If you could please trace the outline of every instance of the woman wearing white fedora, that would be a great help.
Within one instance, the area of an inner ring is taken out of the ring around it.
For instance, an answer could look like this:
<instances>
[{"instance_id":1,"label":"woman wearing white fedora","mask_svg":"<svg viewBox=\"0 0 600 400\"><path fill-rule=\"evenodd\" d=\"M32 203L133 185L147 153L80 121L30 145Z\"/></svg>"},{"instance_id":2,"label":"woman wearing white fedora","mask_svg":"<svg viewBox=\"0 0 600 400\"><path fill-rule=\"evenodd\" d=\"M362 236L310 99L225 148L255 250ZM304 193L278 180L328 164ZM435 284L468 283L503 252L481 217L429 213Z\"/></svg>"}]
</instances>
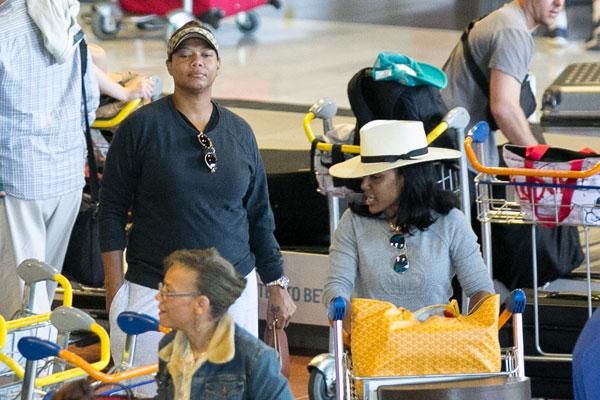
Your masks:
<instances>
[{"instance_id":1,"label":"woman wearing white fedora","mask_svg":"<svg viewBox=\"0 0 600 400\"><path fill-rule=\"evenodd\" d=\"M453 193L440 189L435 182L439 178L434 172L433 161L455 159L461 156L458 151L427 146L423 124L418 121L388 121L376 120L364 125L360 132L360 155L331 167L330 175L340 178L362 178L363 203L353 205L344 213L334 234L330 250L330 267L325 285L324 300L326 305L333 297L342 296L349 301L353 297L371 298L390 302L413 311L427 305L447 303L452 296L452 279L456 275L463 290L474 305L493 290L493 283L484 264L476 237L464 215L456 208L457 200Z\"/></svg>"}]
</instances>

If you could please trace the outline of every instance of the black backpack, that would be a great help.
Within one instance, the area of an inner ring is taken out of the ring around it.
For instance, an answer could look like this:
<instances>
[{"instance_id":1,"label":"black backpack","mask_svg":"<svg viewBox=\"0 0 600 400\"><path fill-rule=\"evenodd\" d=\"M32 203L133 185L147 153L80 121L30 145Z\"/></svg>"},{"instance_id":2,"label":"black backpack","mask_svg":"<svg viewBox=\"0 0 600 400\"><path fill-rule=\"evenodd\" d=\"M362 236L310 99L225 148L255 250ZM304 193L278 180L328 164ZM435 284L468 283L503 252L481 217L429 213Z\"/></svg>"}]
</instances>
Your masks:
<instances>
[{"instance_id":1,"label":"black backpack","mask_svg":"<svg viewBox=\"0 0 600 400\"><path fill-rule=\"evenodd\" d=\"M411 120L422 121L427 133L441 122L448 110L442 100L439 89L428 85L412 86L406 86L394 81L374 81L371 76L371 68L362 68L349 81L347 91L351 108L356 118L356 123L354 143L358 145L360 138L359 132L360 128L370 121L378 119ZM447 131L434 142L433 146L458 149L454 132Z\"/></svg>"}]
</instances>

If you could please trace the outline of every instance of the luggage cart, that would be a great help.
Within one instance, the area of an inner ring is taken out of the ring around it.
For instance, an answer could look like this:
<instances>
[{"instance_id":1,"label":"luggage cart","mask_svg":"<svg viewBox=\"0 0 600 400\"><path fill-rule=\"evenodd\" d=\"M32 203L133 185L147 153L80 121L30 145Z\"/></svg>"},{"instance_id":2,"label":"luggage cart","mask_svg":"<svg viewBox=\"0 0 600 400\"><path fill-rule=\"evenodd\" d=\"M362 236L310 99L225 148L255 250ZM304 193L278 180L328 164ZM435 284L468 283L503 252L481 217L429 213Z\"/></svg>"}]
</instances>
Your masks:
<instances>
[{"instance_id":1,"label":"luggage cart","mask_svg":"<svg viewBox=\"0 0 600 400\"><path fill-rule=\"evenodd\" d=\"M126 341L120 364L115 366L105 373L76 354L50 341L35 337L26 337L21 339L18 345L20 350L27 360L23 385L22 400L31 400L35 398L35 387L40 379L36 377L36 370L35 366L38 361L51 357L63 360L75 367L74 370L80 371L80 376L87 374L97 381L91 385L97 389L106 385L116 384L116 388L96 394L102 396L110 396L120 392L129 392L132 387L153 382L153 379L130 386L119 383L126 380L156 373L158 369L158 363L132 368L133 355L135 352L137 336L146 332L157 331L165 333L169 330L159 326L159 321L150 316L136 312L126 311L118 316L117 321L119 328L127 334ZM52 398L53 393L49 392L45 398Z\"/></svg>"},{"instance_id":2,"label":"luggage cart","mask_svg":"<svg viewBox=\"0 0 600 400\"><path fill-rule=\"evenodd\" d=\"M334 232L341 214L340 203L344 200L353 199L355 195L354 191L346 187L335 185L332 178L328 172L328 168L332 163L332 153L342 153L347 156L359 155L360 147L356 145L332 142L329 135L334 131L332 119L338 108L331 99L320 99L310 108L303 121L304 131L313 149L314 156L311 162L319 186L318 191L327 196L330 216L330 234ZM448 112L443 119L427 136L428 145L432 143L447 130L451 128L456 130L459 144L464 141L465 131L470 119L468 112L463 107L456 107ZM470 218L470 207L469 200L467 162L463 153L459 161L459 176L445 172L441 174L440 183L445 189L454 190L461 188L459 194L461 201L461 207L467 218ZM314 119L321 119L323 123L323 135L315 136L311 124Z\"/></svg>"},{"instance_id":3,"label":"luggage cart","mask_svg":"<svg viewBox=\"0 0 600 400\"><path fill-rule=\"evenodd\" d=\"M56 360L49 361L40 366L34 363L25 362L25 368L16 362L11 360L10 367L14 374L15 379L0 390L0 398L12 398L21 395L21 398L32 399L36 396L46 394L41 388L48 389L61 383L86 375L81 368L64 369L64 364ZM65 306L61 306L52 311L49 321L58 332L59 341L56 342L52 340L40 339L59 348L65 348L68 341L69 333L76 331L86 331L94 333L100 340L100 359L92 364L91 368L98 370L104 369L110 363L110 346L107 332L88 315L84 312L75 308ZM20 345L21 338L17 343L19 355L26 358ZM27 390L22 393L23 385L20 380L27 381ZM24 397L25 393L29 393L28 397Z\"/></svg>"},{"instance_id":4,"label":"luggage cart","mask_svg":"<svg viewBox=\"0 0 600 400\"><path fill-rule=\"evenodd\" d=\"M267 4L279 9L282 3L278 0L237 0L233 1L215 0L167 0L147 0L143 1L135 0L104 0L95 2L91 17L91 27L96 37L101 40L114 39L122 28L123 23L132 23L141 28L159 29L166 25L165 39L168 40L175 30L195 18L217 29L223 18L234 16L237 27L243 34L250 34L257 30L260 25L260 17L253 9Z\"/></svg>"},{"instance_id":5,"label":"luggage cart","mask_svg":"<svg viewBox=\"0 0 600 400\"><path fill-rule=\"evenodd\" d=\"M542 178L571 178L580 179L589 177L600 173L600 162L587 171L565 171L542 169L490 167L485 166L485 161L480 154L479 159L471 144L484 142L490 132L486 122L482 122L475 126L464 141L465 151L472 165L479 173L475 179L477 193L476 197L478 217L482 224L482 247L484 258L490 269L492 264L491 253L492 240L491 233L491 223L518 224L529 224L531 228L532 243L534 334L534 344L537 355L528 355L524 357L526 361L567 362L572 362L572 355L564 353L554 353L543 350L540 341L540 332L538 267L536 253L536 227L542 224L548 224L548 219L543 221L537 218L535 212L529 212L510 194L515 192L509 189L520 187L547 187L558 189L566 187L576 190L595 190L600 192L600 187L594 187L587 185L567 185L544 182L528 183L500 180L496 176L521 176ZM588 311L590 317L592 313L592 304L593 296L591 284L590 249L589 230L592 224L583 223L575 226L583 228L585 244L585 256L587 284L586 288ZM562 222L559 216L562 207L560 201L556 201L553 207L554 218L550 218L552 226L569 225L575 225ZM504 197L495 196L495 187L503 187L506 193ZM600 211L600 204L581 205L586 209ZM537 201L532 197L528 202L535 207ZM548 207L545 203L544 210L548 212Z\"/></svg>"},{"instance_id":6,"label":"luggage cart","mask_svg":"<svg viewBox=\"0 0 600 400\"><path fill-rule=\"evenodd\" d=\"M18 338L32 334L58 343L65 348L69 339L69 334L73 329L61 323L61 319L57 316L58 310L64 310L68 314L81 312L71 307L73 298L71 283L52 266L34 259L26 259L17 268L17 274L25 283L25 295L21 309L15 314L13 319L7 321L0 315L0 346L3 350L0 354L0 361L3 365L0 375L0 398L7 399L18 397L21 391L21 380L25 373L23 366L25 362L23 355L18 351ZM62 306L52 312L40 314L33 314L33 304L38 282L56 282L62 290ZM49 363L42 366L36 373L45 375L38 379L37 384L42 385L48 385L71 378L76 370L64 371L60 365ZM98 363L94 363L94 368L104 368L110 360L107 334L98 324L87 326L84 330L88 330L100 337L101 347L103 355Z\"/></svg>"},{"instance_id":7,"label":"luggage cart","mask_svg":"<svg viewBox=\"0 0 600 400\"><path fill-rule=\"evenodd\" d=\"M0 377L11 376L19 364L19 357L17 346L18 338L29 332L46 337L50 340L51 331L49 327L51 313L33 314L34 299L37 289L37 283L45 281L58 283L63 292L63 306L71 306L73 297L70 282L53 267L35 259L25 259L17 268L17 274L24 282L24 294L21 308L8 321L0 315L0 363L4 364L0 369Z\"/></svg>"},{"instance_id":8,"label":"luggage cart","mask_svg":"<svg viewBox=\"0 0 600 400\"><path fill-rule=\"evenodd\" d=\"M337 110L335 103L328 99L321 99L312 106L304 119L304 130L312 148L312 168L319 186L318 191L327 196L328 200L330 232L331 236L336 228L340 217L348 202L353 200L360 195L348 187L335 184L333 179L328 172L328 167L332 165L333 159L341 154L345 156L351 156L359 154L360 147L356 145L351 145L352 139L344 143L343 138L352 135L351 129L345 127L335 128L332 119ZM307 367L310 373L309 392L320 395L324 398L330 398L334 391L335 381L332 343L330 339L330 353L321 354L313 358ZM449 167L447 163L439 163L440 178L439 183L444 189L456 192L461 200L461 208L467 219L470 219L470 202L466 156L462 154L459 163L459 169ZM427 136L427 141L429 145L449 128L455 129L458 138L457 143L463 143L465 135L465 130L470 118L468 112L463 107L458 107L449 111L442 120ZM321 119L323 123L323 134L318 137L314 134L311 124L314 119ZM463 309L466 309L466 299L463 299Z\"/></svg>"},{"instance_id":9,"label":"luggage cart","mask_svg":"<svg viewBox=\"0 0 600 400\"><path fill-rule=\"evenodd\" d=\"M525 293L520 290L515 290L507 300L505 309L499 319L499 327L512 316L513 338L514 347L503 349L502 358L504 362L504 370L498 373L433 375L411 376L357 376L353 374L350 356L344 349L342 324L346 311L345 299L338 297L333 299L329 305L327 311L329 319L333 322L335 349L335 381L342 384L335 384L335 397L329 396L322 398L334 398L338 400L352 399L377 400L384 387L415 384L438 383L483 379L495 377L503 378L509 383L511 378L519 382L525 382L525 393L521 394L527 397L527 381L525 377L523 353L522 314L525 308ZM362 397L356 392L355 385L359 381L362 385Z\"/></svg>"}]
</instances>

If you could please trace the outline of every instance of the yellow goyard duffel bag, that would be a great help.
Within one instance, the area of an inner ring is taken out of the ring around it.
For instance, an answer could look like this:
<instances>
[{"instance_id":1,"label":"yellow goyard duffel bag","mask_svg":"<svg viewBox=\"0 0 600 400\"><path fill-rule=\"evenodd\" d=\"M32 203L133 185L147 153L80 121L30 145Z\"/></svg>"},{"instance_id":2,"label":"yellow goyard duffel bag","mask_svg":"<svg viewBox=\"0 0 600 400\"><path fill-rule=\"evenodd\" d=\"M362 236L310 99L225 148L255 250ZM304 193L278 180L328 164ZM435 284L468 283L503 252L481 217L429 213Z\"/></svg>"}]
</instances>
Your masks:
<instances>
[{"instance_id":1,"label":"yellow goyard duffel bag","mask_svg":"<svg viewBox=\"0 0 600 400\"><path fill-rule=\"evenodd\" d=\"M483 300L475 311L468 315L460 315L456 300L452 300L450 304L432 306L413 312L397 307L391 303L376 300L356 298L352 300L351 350L354 376L394 376L471 373L484 373L499 372L501 367L501 358L498 337L499 295L490 295ZM429 314L443 314L430 316L425 319ZM435 309L442 312L432 313Z\"/></svg>"}]
</instances>

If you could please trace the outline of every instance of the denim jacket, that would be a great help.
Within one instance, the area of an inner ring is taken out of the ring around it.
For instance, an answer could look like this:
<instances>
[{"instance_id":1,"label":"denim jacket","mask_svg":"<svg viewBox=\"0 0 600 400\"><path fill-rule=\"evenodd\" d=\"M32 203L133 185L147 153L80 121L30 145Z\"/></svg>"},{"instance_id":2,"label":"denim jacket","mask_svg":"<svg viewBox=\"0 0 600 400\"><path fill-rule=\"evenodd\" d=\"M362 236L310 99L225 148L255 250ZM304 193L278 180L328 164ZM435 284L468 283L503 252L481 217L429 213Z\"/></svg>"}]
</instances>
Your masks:
<instances>
[{"instance_id":1,"label":"denim jacket","mask_svg":"<svg viewBox=\"0 0 600 400\"><path fill-rule=\"evenodd\" d=\"M209 344L205 361L192 373L190 385L190 400L206 399L255 400L283 399L281 400L293 399L287 380L279 372L280 368L277 355L275 351L234 323L229 316L224 316L220 322ZM187 339L182 332L174 331L164 336L159 345L159 370L156 377L158 388L157 400L175 400L175 394L173 373L177 374L177 369L182 370L177 357L178 342L187 344Z\"/></svg>"}]
</instances>

